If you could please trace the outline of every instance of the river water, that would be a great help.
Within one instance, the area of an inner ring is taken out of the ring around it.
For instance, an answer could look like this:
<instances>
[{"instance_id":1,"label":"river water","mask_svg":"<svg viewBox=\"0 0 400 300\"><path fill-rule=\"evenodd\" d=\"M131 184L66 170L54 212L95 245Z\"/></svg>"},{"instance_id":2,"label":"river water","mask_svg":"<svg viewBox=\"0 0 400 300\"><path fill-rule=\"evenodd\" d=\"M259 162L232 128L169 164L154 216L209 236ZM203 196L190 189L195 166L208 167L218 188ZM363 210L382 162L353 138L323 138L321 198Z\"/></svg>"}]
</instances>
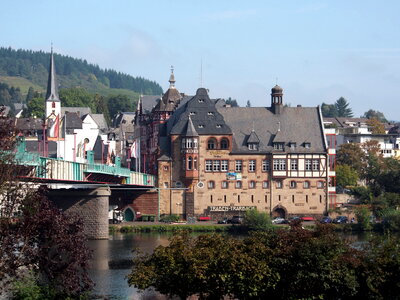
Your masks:
<instances>
[{"instance_id":1,"label":"river water","mask_svg":"<svg viewBox=\"0 0 400 300\"><path fill-rule=\"evenodd\" d=\"M89 273L91 279L95 282L94 293L98 299L150 299L159 298L153 293L148 292L144 295L139 293L135 288L129 286L125 277L130 273L130 266L115 268L109 268L109 262L115 262L132 259L132 250L136 248L145 252L150 252L156 247L160 245L168 245L168 235L154 234L147 233L145 234L136 233L134 234L112 234L108 240L94 240L88 241L88 245L93 251L93 256Z\"/></svg>"},{"instance_id":2,"label":"river water","mask_svg":"<svg viewBox=\"0 0 400 300\"><path fill-rule=\"evenodd\" d=\"M150 291L144 293L138 293L138 290L128 285L126 277L130 272L131 267L127 265L123 265L117 268L108 266L110 262L126 261L132 259L132 250L136 248L144 252L152 252L154 248L160 245L165 246L169 244L168 239L170 235L166 234L152 233L132 233L128 234L111 234L108 240L96 240L88 241L88 245L93 251L93 258L89 272L91 279L95 282L94 293L97 299L133 299L137 300L164 299L162 296ZM355 235L344 234L342 238L348 238L352 243L356 244L366 240L373 233L363 233Z\"/></svg>"}]
</instances>

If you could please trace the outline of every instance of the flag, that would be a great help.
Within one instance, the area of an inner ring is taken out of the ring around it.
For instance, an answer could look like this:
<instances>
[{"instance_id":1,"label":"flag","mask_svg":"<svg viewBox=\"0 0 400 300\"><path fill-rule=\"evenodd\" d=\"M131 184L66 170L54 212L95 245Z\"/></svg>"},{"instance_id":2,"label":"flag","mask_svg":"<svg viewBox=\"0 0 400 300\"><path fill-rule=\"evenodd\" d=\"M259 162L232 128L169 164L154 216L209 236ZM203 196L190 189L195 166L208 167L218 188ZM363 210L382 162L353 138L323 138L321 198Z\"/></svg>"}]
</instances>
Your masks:
<instances>
[{"instance_id":1,"label":"flag","mask_svg":"<svg viewBox=\"0 0 400 300\"><path fill-rule=\"evenodd\" d=\"M58 138L59 136L59 116L58 114L55 120L50 129L49 137L50 135L50 137L54 137Z\"/></svg>"},{"instance_id":2,"label":"flag","mask_svg":"<svg viewBox=\"0 0 400 300\"><path fill-rule=\"evenodd\" d=\"M132 144L130 149L131 151L131 157L137 158L138 156L138 152L137 154L138 149L137 148L137 143L135 139Z\"/></svg>"}]
</instances>

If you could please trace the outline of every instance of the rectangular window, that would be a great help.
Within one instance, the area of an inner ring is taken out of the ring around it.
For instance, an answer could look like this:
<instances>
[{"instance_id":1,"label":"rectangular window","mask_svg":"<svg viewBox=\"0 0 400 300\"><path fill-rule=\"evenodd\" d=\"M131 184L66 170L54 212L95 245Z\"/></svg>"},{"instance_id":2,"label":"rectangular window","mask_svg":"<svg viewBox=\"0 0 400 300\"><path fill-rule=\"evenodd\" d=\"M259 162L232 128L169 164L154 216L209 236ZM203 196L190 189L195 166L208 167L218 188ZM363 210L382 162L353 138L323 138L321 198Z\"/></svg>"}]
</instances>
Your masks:
<instances>
[{"instance_id":1,"label":"rectangular window","mask_svg":"<svg viewBox=\"0 0 400 300\"><path fill-rule=\"evenodd\" d=\"M320 162L319 159L316 159L312 160L312 169L315 170L319 170L319 166Z\"/></svg>"},{"instance_id":2,"label":"rectangular window","mask_svg":"<svg viewBox=\"0 0 400 300\"><path fill-rule=\"evenodd\" d=\"M221 160L221 172L227 172L229 168L228 160Z\"/></svg>"},{"instance_id":3,"label":"rectangular window","mask_svg":"<svg viewBox=\"0 0 400 300\"><path fill-rule=\"evenodd\" d=\"M242 160L236 160L235 163L235 171L238 172L242 172Z\"/></svg>"},{"instance_id":4,"label":"rectangular window","mask_svg":"<svg viewBox=\"0 0 400 300\"><path fill-rule=\"evenodd\" d=\"M249 172L255 172L256 168L256 160L249 160L249 164L248 168Z\"/></svg>"},{"instance_id":5,"label":"rectangular window","mask_svg":"<svg viewBox=\"0 0 400 300\"><path fill-rule=\"evenodd\" d=\"M268 189L269 187L269 182L267 181L263 181L262 185L263 189Z\"/></svg>"},{"instance_id":6,"label":"rectangular window","mask_svg":"<svg viewBox=\"0 0 400 300\"><path fill-rule=\"evenodd\" d=\"M298 170L298 160L296 159L291 159L291 170Z\"/></svg>"},{"instance_id":7,"label":"rectangular window","mask_svg":"<svg viewBox=\"0 0 400 300\"><path fill-rule=\"evenodd\" d=\"M215 172L219 172L220 170L220 160L214 160L213 163L213 171Z\"/></svg>"},{"instance_id":8,"label":"rectangular window","mask_svg":"<svg viewBox=\"0 0 400 300\"><path fill-rule=\"evenodd\" d=\"M206 160L206 172L211 172L212 170L212 160Z\"/></svg>"},{"instance_id":9,"label":"rectangular window","mask_svg":"<svg viewBox=\"0 0 400 300\"><path fill-rule=\"evenodd\" d=\"M270 160L263 160L262 163L262 171L265 172L269 171L270 169Z\"/></svg>"},{"instance_id":10,"label":"rectangular window","mask_svg":"<svg viewBox=\"0 0 400 300\"><path fill-rule=\"evenodd\" d=\"M282 182L283 181L280 180L276 181L276 187L277 189L281 189L283 186Z\"/></svg>"},{"instance_id":11,"label":"rectangular window","mask_svg":"<svg viewBox=\"0 0 400 300\"><path fill-rule=\"evenodd\" d=\"M283 151L284 147L284 143L274 143L274 148L275 150L279 150Z\"/></svg>"},{"instance_id":12,"label":"rectangular window","mask_svg":"<svg viewBox=\"0 0 400 300\"><path fill-rule=\"evenodd\" d=\"M305 169L306 171L310 171L312 167L312 160L310 159L305 159Z\"/></svg>"},{"instance_id":13,"label":"rectangular window","mask_svg":"<svg viewBox=\"0 0 400 300\"><path fill-rule=\"evenodd\" d=\"M284 159L274 159L273 164L273 166L274 170L281 171L287 170L286 169L286 160Z\"/></svg>"},{"instance_id":14,"label":"rectangular window","mask_svg":"<svg viewBox=\"0 0 400 300\"><path fill-rule=\"evenodd\" d=\"M240 181L236 181L235 184L235 188L238 189L242 188L242 182Z\"/></svg>"},{"instance_id":15,"label":"rectangular window","mask_svg":"<svg viewBox=\"0 0 400 300\"><path fill-rule=\"evenodd\" d=\"M228 181L222 181L221 185L222 189L228 189L229 185Z\"/></svg>"},{"instance_id":16,"label":"rectangular window","mask_svg":"<svg viewBox=\"0 0 400 300\"><path fill-rule=\"evenodd\" d=\"M249 188L252 189L256 188L256 182L254 181L250 181L249 184Z\"/></svg>"}]
</instances>

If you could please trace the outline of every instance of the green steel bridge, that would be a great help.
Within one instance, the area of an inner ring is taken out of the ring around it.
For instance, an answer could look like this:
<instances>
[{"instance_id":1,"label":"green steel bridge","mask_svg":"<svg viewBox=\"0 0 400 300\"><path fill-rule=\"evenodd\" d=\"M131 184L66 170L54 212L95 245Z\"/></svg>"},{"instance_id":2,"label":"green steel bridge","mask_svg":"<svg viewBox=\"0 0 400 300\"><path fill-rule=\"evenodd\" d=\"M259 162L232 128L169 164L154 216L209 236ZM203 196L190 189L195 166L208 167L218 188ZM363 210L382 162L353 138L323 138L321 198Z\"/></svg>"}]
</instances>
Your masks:
<instances>
[{"instance_id":1,"label":"green steel bridge","mask_svg":"<svg viewBox=\"0 0 400 300\"><path fill-rule=\"evenodd\" d=\"M145 187L151 188L155 186L155 176L143 173L135 172L121 166L121 158L116 156L114 165L99 164L94 162L94 151L87 151L87 163L68 161L62 159L43 157L36 153L27 152L25 141L20 138L15 154L15 162L19 169L18 172L20 178L27 181L31 181L51 183L91 183L114 184Z\"/></svg>"}]
</instances>

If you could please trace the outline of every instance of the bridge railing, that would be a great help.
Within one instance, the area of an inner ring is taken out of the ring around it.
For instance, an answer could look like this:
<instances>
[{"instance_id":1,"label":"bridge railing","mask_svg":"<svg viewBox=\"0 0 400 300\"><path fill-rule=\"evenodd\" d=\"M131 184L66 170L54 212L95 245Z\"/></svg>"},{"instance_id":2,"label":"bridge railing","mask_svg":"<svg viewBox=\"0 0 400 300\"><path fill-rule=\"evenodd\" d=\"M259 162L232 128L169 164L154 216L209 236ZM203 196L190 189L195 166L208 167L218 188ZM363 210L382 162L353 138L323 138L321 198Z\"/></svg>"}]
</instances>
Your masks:
<instances>
[{"instance_id":1,"label":"bridge railing","mask_svg":"<svg viewBox=\"0 0 400 300\"><path fill-rule=\"evenodd\" d=\"M94 155L93 151L88 151L88 163L74 162L56 158L41 157L39 154L35 153L27 152L24 138L20 137L18 141L17 147L14 158L16 163L20 165L31 166L35 167L30 176L48 179L78 181L86 181L86 175L89 173L105 174L113 176L124 177L124 184L135 184L147 186L154 186L155 182L155 177L144 173L132 172L127 168L121 167L121 159L117 156L114 165L107 165L94 163Z\"/></svg>"}]
</instances>

